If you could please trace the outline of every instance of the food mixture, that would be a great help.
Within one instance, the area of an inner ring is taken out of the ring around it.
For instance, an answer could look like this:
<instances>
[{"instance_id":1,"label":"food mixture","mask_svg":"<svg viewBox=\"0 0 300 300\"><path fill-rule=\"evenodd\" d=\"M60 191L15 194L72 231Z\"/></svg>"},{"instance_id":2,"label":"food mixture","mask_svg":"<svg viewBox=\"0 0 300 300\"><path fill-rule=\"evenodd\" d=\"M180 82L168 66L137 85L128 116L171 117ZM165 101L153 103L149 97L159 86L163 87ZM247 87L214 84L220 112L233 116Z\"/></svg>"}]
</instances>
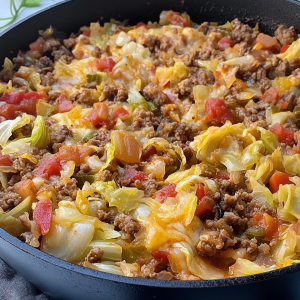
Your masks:
<instances>
[{"instance_id":1,"label":"food mixture","mask_svg":"<svg viewBox=\"0 0 300 300\"><path fill-rule=\"evenodd\" d=\"M300 105L300 40L293 27L279 26L273 37L259 32L259 26L251 27L236 19L223 25L205 22L199 25L191 21L186 13L162 11L159 22L139 23L133 26L112 19L109 24L92 23L67 39L60 39L57 31L51 27L39 33L40 37L11 60L6 58L0 76L0 226L26 243L56 257L84 267L126 276L168 280L205 280L250 275L277 269L299 262L300 244Z\"/></svg>"}]
</instances>

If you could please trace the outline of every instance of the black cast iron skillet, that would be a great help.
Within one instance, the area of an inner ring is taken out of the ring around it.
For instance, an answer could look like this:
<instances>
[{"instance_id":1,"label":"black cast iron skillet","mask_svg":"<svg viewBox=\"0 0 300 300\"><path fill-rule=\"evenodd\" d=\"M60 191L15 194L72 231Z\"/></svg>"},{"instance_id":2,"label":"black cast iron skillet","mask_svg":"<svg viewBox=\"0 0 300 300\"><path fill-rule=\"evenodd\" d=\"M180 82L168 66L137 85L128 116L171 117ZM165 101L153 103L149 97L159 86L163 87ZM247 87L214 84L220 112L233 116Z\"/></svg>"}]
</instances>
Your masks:
<instances>
[{"instance_id":1,"label":"black cast iron skillet","mask_svg":"<svg viewBox=\"0 0 300 300\"><path fill-rule=\"evenodd\" d=\"M63 261L31 247L4 231L0 228L0 257L26 279L47 294L58 299L86 300L97 299L120 299L124 300L147 299L235 299L249 300L258 299L300 299L300 264L261 274L237 278L206 281L164 281L126 277L105 273L82 267ZM97 21L107 21L111 18L122 20L129 19L130 23L134 24L140 21L157 20L161 10L187 11L195 22L216 21L223 23L238 17L241 21L246 22L253 26L258 21L261 31L271 34L279 24L292 25L300 32L300 3L284 0L215 0L211 1L197 0L114 0L107 1L95 0L72 0L52 7L16 25L11 29L0 34L0 63L6 56L11 57L16 55L19 49L28 49L28 44L37 39L38 29L46 29L50 25L69 34L77 31L79 27Z\"/></svg>"}]
</instances>

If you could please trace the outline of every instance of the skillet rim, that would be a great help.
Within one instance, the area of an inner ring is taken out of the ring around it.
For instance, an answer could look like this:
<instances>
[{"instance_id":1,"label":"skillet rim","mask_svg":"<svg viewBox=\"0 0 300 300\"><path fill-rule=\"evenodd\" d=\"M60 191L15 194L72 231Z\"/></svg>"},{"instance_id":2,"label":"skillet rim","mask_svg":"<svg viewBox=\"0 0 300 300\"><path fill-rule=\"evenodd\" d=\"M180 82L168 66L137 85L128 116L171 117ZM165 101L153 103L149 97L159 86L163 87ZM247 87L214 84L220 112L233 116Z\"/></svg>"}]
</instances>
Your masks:
<instances>
[{"instance_id":1,"label":"skillet rim","mask_svg":"<svg viewBox=\"0 0 300 300\"><path fill-rule=\"evenodd\" d=\"M228 287L264 281L288 275L300 271L300 263L296 263L290 266L267 272L258 274L240 277L208 280L199 280L171 281L150 279L129 277L125 276L108 273L80 266L55 257L31 246L23 242L0 227L0 240L10 244L14 247L32 257L32 259L39 259L56 267L65 269L70 272L80 273L81 275L124 284L131 284L137 286L142 286L162 288L205 288ZM71 0L64 0L53 4L37 12L32 14L21 20L15 23L8 28L0 32L0 38L9 33L9 31L22 24L28 20L55 7L73 1ZM300 0L284 0L300 7Z\"/></svg>"}]
</instances>

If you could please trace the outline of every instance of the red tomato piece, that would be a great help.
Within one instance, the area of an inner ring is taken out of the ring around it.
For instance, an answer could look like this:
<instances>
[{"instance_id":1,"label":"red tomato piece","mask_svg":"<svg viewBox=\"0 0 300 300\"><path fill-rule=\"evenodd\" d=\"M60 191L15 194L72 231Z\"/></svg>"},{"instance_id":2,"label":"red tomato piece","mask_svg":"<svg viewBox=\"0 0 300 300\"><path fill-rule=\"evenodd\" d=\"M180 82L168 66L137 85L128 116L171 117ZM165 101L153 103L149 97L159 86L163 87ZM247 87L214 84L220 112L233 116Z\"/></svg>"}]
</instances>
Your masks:
<instances>
[{"instance_id":1,"label":"red tomato piece","mask_svg":"<svg viewBox=\"0 0 300 300\"><path fill-rule=\"evenodd\" d=\"M273 105L276 105L278 103L279 95L279 89L274 87L271 87L263 94L260 100L261 101L263 101Z\"/></svg>"},{"instance_id":2,"label":"red tomato piece","mask_svg":"<svg viewBox=\"0 0 300 300\"><path fill-rule=\"evenodd\" d=\"M158 250L157 250L152 253L153 258L159 260L161 264L166 265L170 264L169 263L168 257L169 253L168 251Z\"/></svg>"},{"instance_id":3,"label":"red tomato piece","mask_svg":"<svg viewBox=\"0 0 300 300\"><path fill-rule=\"evenodd\" d=\"M220 50L223 51L227 48L229 47L233 47L235 44L231 39L226 36L225 36L218 41L218 45Z\"/></svg>"},{"instance_id":4,"label":"red tomato piece","mask_svg":"<svg viewBox=\"0 0 300 300\"><path fill-rule=\"evenodd\" d=\"M0 116L4 117L5 119L10 120L15 119L16 115L16 106L12 104L5 104L1 106L0 107Z\"/></svg>"},{"instance_id":5,"label":"red tomato piece","mask_svg":"<svg viewBox=\"0 0 300 300\"><path fill-rule=\"evenodd\" d=\"M275 123L270 129L271 132L274 133L280 143L291 144L294 140L294 132L290 131L284 129L282 125L278 123Z\"/></svg>"},{"instance_id":6,"label":"red tomato piece","mask_svg":"<svg viewBox=\"0 0 300 300\"><path fill-rule=\"evenodd\" d=\"M44 178L48 180L50 176L55 175L60 175L60 172L62 169L60 162L60 161L57 156L58 155L54 155L47 158L45 159L40 162L34 171L35 176Z\"/></svg>"},{"instance_id":7,"label":"red tomato piece","mask_svg":"<svg viewBox=\"0 0 300 300\"><path fill-rule=\"evenodd\" d=\"M115 64L114 60L111 58L105 58L101 59L97 59L93 60L92 65L92 69L96 71L99 70L97 71L111 72Z\"/></svg>"},{"instance_id":8,"label":"red tomato piece","mask_svg":"<svg viewBox=\"0 0 300 300\"><path fill-rule=\"evenodd\" d=\"M91 33L90 31L83 31L83 33L82 34L88 37L90 37Z\"/></svg>"},{"instance_id":9,"label":"red tomato piece","mask_svg":"<svg viewBox=\"0 0 300 300\"><path fill-rule=\"evenodd\" d=\"M137 181L135 180L145 181L149 178L148 177L145 173L140 171L136 171L135 169L126 169L123 178L126 180L130 180L132 182Z\"/></svg>"},{"instance_id":10,"label":"red tomato piece","mask_svg":"<svg viewBox=\"0 0 300 300\"><path fill-rule=\"evenodd\" d=\"M189 27L190 25L189 21L186 17L182 16L177 12L175 12L171 10L171 11L168 12L166 16L168 21L169 21L171 25L175 25L183 27Z\"/></svg>"},{"instance_id":11,"label":"red tomato piece","mask_svg":"<svg viewBox=\"0 0 300 300\"><path fill-rule=\"evenodd\" d=\"M269 180L269 188L272 193L276 193L279 189L280 184L284 185L287 184L292 184L294 183L289 180L290 175L284 172L276 171L275 172L271 177Z\"/></svg>"},{"instance_id":12,"label":"red tomato piece","mask_svg":"<svg viewBox=\"0 0 300 300\"><path fill-rule=\"evenodd\" d=\"M280 52L281 53L285 53L285 52L290 46L291 45L284 44L281 49Z\"/></svg>"},{"instance_id":13,"label":"red tomato piece","mask_svg":"<svg viewBox=\"0 0 300 300\"><path fill-rule=\"evenodd\" d=\"M157 202L162 203L169 197L175 197L177 194L176 190L175 192L176 184L170 184L164 187L160 190L155 192L154 197L154 198Z\"/></svg>"},{"instance_id":14,"label":"red tomato piece","mask_svg":"<svg viewBox=\"0 0 300 300\"><path fill-rule=\"evenodd\" d=\"M233 121L232 115L230 111L227 107L223 99L212 99L214 98L206 100L205 109L207 115L206 117L208 122L215 120L225 123L227 120L232 121Z\"/></svg>"},{"instance_id":15,"label":"red tomato piece","mask_svg":"<svg viewBox=\"0 0 300 300\"><path fill-rule=\"evenodd\" d=\"M256 212L253 216L253 222L258 225L265 230L265 235L266 239L270 241L274 237L278 230L279 223L277 218L274 218L267 214L267 213Z\"/></svg>"},{"instance_id":16,"label":"red tomato piece","mask_svg":"<svg viewBox=\"0 0 300 300\"><path fill-rule=\"evenodd\" d=\"M11 166L12 164L11 160L9 155L4 155L0 154L0 166Z\"/></svg>"},{"instance_id":17,"label":"red tomato piece","mask_svg":"<svg viewBox=\"0 0 300 300\"><path fill-rule=\"evenodd\" d=\"M114 118L120 118L122 121L127 119L129 116L129 112L123 107L116 107L118 108L114 109L113 114Z\"/></svg>"},{"instance_id":18,"label":"red tomato piece","mask_svg":"<svg viewBox=\"0 0 300 300\"><path fill-rule=\"evenodd\" d=\"M293 149L293 154L300 154L300 146L295 146Z\"/></svg>"},{"instance_id":19,"label":"red tomato piece","mask_svg":"<svg viewBox=\"0 0 300 300\"><path fill-rule=\"evenodd\" d=\"M52 202L48 199L46 200L42 200L38 201L36 207L33 212L33 218L34 220L40 228L42 235L48 234L52 220Z\"/></svg>"},{"instance_id":20,"label":"red tomato piece","mask_svg":"<svg viewBox=\"0 0 300 300\"><path fill-rule=\"evenodd\" d=\"M97 126L103 124L106 119L108 118L109 110L109 109L106 103L102 102L100 103L96 103L93 105L93 109L91 111L87 116L86 119L91 122L94 126Z\"/></svg>"},{"instance_id":21,"label":"red tomato piece","mask_svg":"<svg viewBox=\"0 0 300 300\"><path fill-rule=\"evenodd\" d=\"M80 166L84 159L86 157L91 154L93 150L91 148L83 146L72 145L70 146L64 146L60 148L58 154L55 155L57 155L57 159L61 162L72 161L74 161L76 166Z\"/></svg>"},{"instance_id":22,"label":"red tomato piece","mask_svg":"<svg viewBox=\"0 0 300 300\"><path fill-rule=\"evenodd\" d=\"M229 180L230 178L230 174L228 173L216 173L216 178L225 180Z\"/></svg>"},{"instance_id":23,"label":"red tomato piece","mask_svg":"<svg viewBox=\"0 0 300 300\"><path fill-rule=\"evenodd\" d=\"M260 32L256 39L256 42L259 42L261 44L264 49L268 49L273 47L277 45L277 39L268 35L261 33Z\"/></svg>"},{"instance_id":24,"label":"red tomato piece","mask_svg":"<svg viewBox=\"0 0 300 300\"><path fill-rule=\"evenodd\" d=\"M33 99L29 100L28 99L24 99L21 103L20 105L16 106L16 111L19 111L24 112L28 114L35 115L36 113L36 108L38 100L37 99Z\"/></svg>"},{"instance_id":25,"label":"red tomato piece","mask_svg":"<svg viewBox=\"0 0 300 300\"><path fill-rule=\"evenodd\" d=\"M62 93L57 100L57 105L60 113L68 112L74 108L74 106L72 102L73 101L68 100Z\"/></svg>"},{"instance_id":26,"label":"red tomato piece","mask_svg":"<svg viewBox=\"0 0 300 300\"><path fill-rule=\"evenodd\" d=\"M196 193L196 197L197 195L198 199L202 199L200 198L204 197L205 193L204 189L204 185L202 183L198 183L196 186L197 188Z\"/></svg>"},{"instance_id":27,"label":"red tomato piece","mask_svg":"<svg viewBox=\"0 0 300 300\"><path fill-rule=\"evenodd\" d=\"M199 217L201 215L205 213L211 212L212 211L215 204L212 198L208 196L204 195L201 199L198 199L197 203L196 212L195 210L195 215Z\"/></svg>"},{"instance_id":28,"label":"red tomato piece","mask_svg":"<svg viewBox=\"0 0 300 300\"><path fill-rule=\"evenodd\" d=\"M141 22L137 23L138 24L134 27L136 28L143 27L146 29L151 29L149 28L151 27L146 24L142 22Z\"/></svg>"},{"instance_id":29,"label":"red tomato piece","mask_svg":"<svg viewBox=\"0 0 300 300\"><path fill-rule=\"evenodd\" d=\"M7 103L8 104L20 104L20 102L24 99L25 95L24 91L11 91L13 92L8 92L3 95L0 99L0 101L3 101Z\"/></svg>"},{"instance_id":30,"label":"red tomato piece","mask_svg":"<svg viewBox=\"0 0 300 300\"><path fill-rule=\"evenodd\" d=\"M41 91L39 92L30 92L25 94L27 95L25 95L24 99L29 100L34 100L36 101L43 98L48 98L48 97L45 91Z\"/></svg>"},{"instance_id":31,"label":"red tomato piece","mask_svg":"<svg viewBox=\"0 0 300 300\"><path fill-rule=\"evenodd\" d=\"M42 54L42 53L46 52L44 51L45 41L42 37L41 37L39 37L36 41L30 44L29 47L31 51L37 51Z\"/></svg>"}]
</instances>

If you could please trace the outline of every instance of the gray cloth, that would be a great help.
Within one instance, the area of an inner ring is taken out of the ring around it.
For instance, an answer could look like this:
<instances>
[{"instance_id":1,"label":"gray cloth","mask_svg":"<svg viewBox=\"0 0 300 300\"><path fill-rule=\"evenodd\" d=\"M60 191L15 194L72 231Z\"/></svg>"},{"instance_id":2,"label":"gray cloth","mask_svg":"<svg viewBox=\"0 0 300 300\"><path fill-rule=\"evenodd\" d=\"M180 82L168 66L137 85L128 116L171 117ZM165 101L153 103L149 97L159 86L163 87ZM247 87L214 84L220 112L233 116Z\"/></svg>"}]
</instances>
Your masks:
<instances>
[{"instance_id":1,"label":"gray cloth","mask_svg":"<svg viewBox=\"0 0 300 300\"><path fill-rule=\"evenodd\" d=\"M27 282L24 278L20 276L12 269L2 260L0 258L0 299L3 300L55 300L50 297L45 295L31 284Z\"/></svg>"}]
</instances>

